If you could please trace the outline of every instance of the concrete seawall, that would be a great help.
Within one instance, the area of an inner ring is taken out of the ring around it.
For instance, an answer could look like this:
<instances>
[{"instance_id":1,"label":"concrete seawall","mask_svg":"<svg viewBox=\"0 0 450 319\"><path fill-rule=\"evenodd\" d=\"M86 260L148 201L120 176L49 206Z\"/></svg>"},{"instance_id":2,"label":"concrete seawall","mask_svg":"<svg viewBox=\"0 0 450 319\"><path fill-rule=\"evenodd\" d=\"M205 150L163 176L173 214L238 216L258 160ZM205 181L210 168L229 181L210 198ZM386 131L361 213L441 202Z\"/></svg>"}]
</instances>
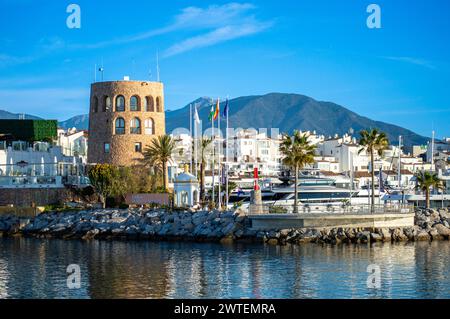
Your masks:
<instances>
[{"instance_id":1,"label":"concrete seawall","mask_svg":"<svg viewBox=\"0 0 450 319\"><path fill-rule=\"evenodd\" d=\"M252 229L258 230L296 228L317 228L315 229L326 228L340 227L347 228L383 228L410 227L414 226L415 213L391 214L336 214L332 213L328 214L313 214L277 214L255 215L249 215Z\"/></svg>"},{"instance_id":2,"label":"concrete seawall","mask_svg":"<svg viewBox=\"0 0 450 319\"><path fill-rule=\"evenodd\" d=\"M160 210L148 210L138 209L120 210L108 209L71 212L54 212L44 213L26 222L14 216L0 216L0 236L16 236L20 235L43 238L81 239L85 240L102 239L173 240L196 241L215 241L226 243L247 241L277 245L306 243L306 242L338 244L343 243L366 243L378 241L390 242L401 241L448 240L450 235L450 216L449 211L417 210L414 217L403 213L401 218L384 216L384 220L378 220L379 217L370 219L366 216L358 216L353 220L343 216L334 216L320 219L316 216L288 216L294 223L282 224L282 223L263 226L264 222L271 219L269 215L255 220L236 212L188 212L167 212ZM415 221L414 225L400 226L403 222L410 224L412 217ZM393 218L397 224L390 224Z\"/></svg>"}]
</instances>

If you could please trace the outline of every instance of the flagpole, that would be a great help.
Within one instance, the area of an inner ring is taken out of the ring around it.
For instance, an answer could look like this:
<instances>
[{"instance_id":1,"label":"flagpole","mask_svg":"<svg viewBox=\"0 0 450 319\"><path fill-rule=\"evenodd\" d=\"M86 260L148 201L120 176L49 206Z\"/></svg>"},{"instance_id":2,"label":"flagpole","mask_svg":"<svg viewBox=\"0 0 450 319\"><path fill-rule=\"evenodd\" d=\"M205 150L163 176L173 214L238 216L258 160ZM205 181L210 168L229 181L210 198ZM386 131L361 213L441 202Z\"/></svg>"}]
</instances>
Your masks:
<instances>
[{"instance_id":1,"label":"flagpole","mask_svg":"<svg viewBox=\"0 0 450 319\"><path fill-rule=\"evenodd\" d=\"M189 123L190 137L192 143L193 138L192 125L192 104L190 104L190 108ZM192 175L193 171L193 166L192 149L192 145L190 142L188 153L190 157L190 172Z\"/></svg>"},{"instance_id":2,"label":"flagpole","mask_svg":"<svg viewBox=\"0 0 450 319\"><path fill-rule=\"evenodd\" d=\"M194 106L195 113L196 115L194 121L194 146L193 144L194 150L194 176L197 177L197 168L198 164L197 155L197 137L198 133L197 112L197 103L195 103Z\"/></svg>"},{"instance_id":3,"label":"flagpole","mask_svg":"<svg viewBox=\"0 0 450 319\"><path fill-rule=\"evenodd\" d=\"M221 160L221 142L220 136L221 138L220 121L221 117L220 116L220 100L219 97L217 101L218 115L218 128L219 138L218 157L218 170L219 180L218 191L219 195L218 200L218 205L220 211L222 207L221 188L222 179Z\"/></svg>"},{"instance_id":4,"label":"flagpole","mask_svg":"<svg viewBox=\"0 0 450 319\"><path fill-rule=\"evenodd\" d=\"M214 118L212 115L211 119L212 131L212 153L213 151L212 158L212 200L214 203L214 208L215 206L215 144L214 123ZM212 106L214 102L212 100Z\"/></svg>"},{"instance_id":5,"label":"flagpole","mask_svg":"<svg viewBox=\"0 0 450 319\"><path fill-rule=\"evenodd\" d=\"M226 136L225 149L226 155L225 159L226 163L225 167L226 173L225 177L226 181L226 207L228 210L229 198L229 190L228 179L229 173L228 150L228 134L229 124L228 120L229 116L229 102L228 97L227 95L226 110L226 114L225 112L226 120Z\"/></svg>"}]
</instances>

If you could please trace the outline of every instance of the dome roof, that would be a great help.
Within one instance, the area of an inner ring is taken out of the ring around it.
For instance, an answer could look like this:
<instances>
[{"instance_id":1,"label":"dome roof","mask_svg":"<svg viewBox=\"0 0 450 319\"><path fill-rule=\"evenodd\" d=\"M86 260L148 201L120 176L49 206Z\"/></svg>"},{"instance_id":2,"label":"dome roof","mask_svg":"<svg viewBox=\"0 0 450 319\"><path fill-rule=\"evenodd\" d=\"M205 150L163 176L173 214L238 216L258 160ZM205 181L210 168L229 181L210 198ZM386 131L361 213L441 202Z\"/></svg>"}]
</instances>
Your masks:
<instances>
[{"instance_id":1,"label":"dome roof","mask_svg":"<svg viewBox=\"0 0 450 319\"><path fill-rule=\"evenodd\" d=\"M184 173L179 174L175 179L175 183L184 182L193 182L198 183L198 182L197 178L193 175L189 173L184 172Z\"/></svg>"}]
</instances>

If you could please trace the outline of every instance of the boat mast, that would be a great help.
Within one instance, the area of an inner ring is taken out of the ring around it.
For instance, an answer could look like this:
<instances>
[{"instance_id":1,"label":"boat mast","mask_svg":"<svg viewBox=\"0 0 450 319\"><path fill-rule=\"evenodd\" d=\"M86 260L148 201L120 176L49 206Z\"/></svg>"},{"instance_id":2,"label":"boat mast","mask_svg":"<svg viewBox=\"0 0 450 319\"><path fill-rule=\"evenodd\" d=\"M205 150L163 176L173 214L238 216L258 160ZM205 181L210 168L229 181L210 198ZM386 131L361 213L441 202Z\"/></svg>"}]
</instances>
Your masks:
<instances>
[{"instance_id":1,"label":"boat mast","mask_svg":"<svg viewBox=\"0 0 450 319\"><path fill-rule=\"evenodd\" d=\"M398 174L398 186L401 190L401 156L402 150L401 152L402 141L402 137L400 134L399 138L398 147L398 168L397 166Z\"/></svg>"},{"instance_id":2,"label":"boat mast","mask_svg":"<svg viewBox=\"0 0 450 319\"><path fill-rule=\"evenodd\" d=\"M434 171L434 142L435 136L435 132L433 129L432 134L431 151L431 171Z\"/></svg>"}]
</instances>

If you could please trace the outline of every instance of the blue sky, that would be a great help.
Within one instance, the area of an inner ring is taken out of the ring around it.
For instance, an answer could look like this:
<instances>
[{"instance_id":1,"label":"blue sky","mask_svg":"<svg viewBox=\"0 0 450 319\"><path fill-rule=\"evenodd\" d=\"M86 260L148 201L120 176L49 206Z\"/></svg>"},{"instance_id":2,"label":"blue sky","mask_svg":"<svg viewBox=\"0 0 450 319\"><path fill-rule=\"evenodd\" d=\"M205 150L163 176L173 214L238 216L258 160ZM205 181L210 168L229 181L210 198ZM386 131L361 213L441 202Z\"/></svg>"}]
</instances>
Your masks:
<instances>
[{"instance_id":1,"label":"blue sky","mask_svg":"<svg viewBox=\"0 0 450 319\"><path fill-rule=\"evenodd\" d=\"M396 124L429 136L434 128L438 137L450 136L450 2L437 0L395 1L364 0L254 1L136 1L74 0L70 1L0 0L0 108L13 112L23 112L60 120L88 112L89 88L94 76L94 64L104 63L106 80L120 79L125 75L141 80L156 80L156 51L160 57L161 80L165 83L166 109L176 109L201 96L230 97L278 92L305 94L319 100L333 101L367 117ZM66 25L66 6L76 2L81 8L81 29L69 29ZM366 26L367 6L376 2L381 8L382 29L370 29Z\"/></svg>"}]
</instances>

